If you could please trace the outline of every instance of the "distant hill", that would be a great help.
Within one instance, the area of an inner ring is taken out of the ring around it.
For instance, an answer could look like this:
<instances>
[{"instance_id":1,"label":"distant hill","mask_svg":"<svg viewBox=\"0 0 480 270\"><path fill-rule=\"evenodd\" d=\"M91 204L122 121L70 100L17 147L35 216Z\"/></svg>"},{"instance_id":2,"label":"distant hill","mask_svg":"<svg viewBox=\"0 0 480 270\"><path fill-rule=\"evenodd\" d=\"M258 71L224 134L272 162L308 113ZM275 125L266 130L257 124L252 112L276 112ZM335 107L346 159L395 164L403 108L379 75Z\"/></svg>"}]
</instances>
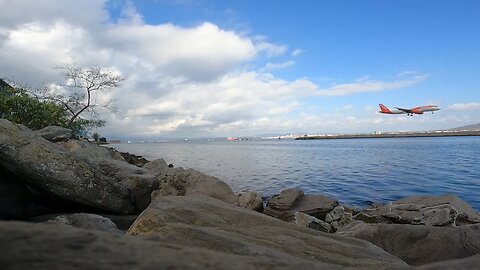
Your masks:
<instances>
[{"instance_id":1,"label":"distant hill","mask_svg":"<svg viewBox=\"0 0 480 270\"><path fill-rule=\"evenodd\" d=\"M451 130L480 130L480 123L476 123L478 124L475 124L464 126L459 127L450 129Z\"/></svg>"}]
</instances>

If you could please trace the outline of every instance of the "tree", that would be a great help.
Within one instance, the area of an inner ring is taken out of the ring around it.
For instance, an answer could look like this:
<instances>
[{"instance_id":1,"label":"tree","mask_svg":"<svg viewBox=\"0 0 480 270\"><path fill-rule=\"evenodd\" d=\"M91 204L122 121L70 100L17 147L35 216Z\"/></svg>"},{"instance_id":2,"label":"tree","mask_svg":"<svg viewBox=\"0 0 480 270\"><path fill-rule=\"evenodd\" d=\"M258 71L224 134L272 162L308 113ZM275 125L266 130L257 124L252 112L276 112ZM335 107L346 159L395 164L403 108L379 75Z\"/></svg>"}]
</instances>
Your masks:
<instances>
[{"instance_id":1,"label":"tree","mask_svg":"<svg viewBox=\"0 0 480 270\"><path fill-rule=\"evenodd\" d=\"M6 84L0 90L0 115L1 117L13 122L24 125L34 130L37 130L51 125L64 126L68 123L68 115L63 107L51 101L41 101L24 89L11 87L10 85Z\"/></svg>"},{"instance_id":2,"label":"tree","mask_svg":"<svg viewBox=\"0 0 480 270\"><path fill-rule=\"evenodd\" d=\"M98 141L100 136L99 134L95 132L95 133L92 134L92 139L93 137L94 141Z\"/></svg>"},{"instance_id":3,"label":"tree","mask_svg":"<svg viewBox=\"0 0 480 270\"><path fill-rule=\"evenodd\" d=\"M99 119L99 108L105 108L111 110L115 110L111 99L101 95L108 91L121 85L125 78L106 68L95 67L85 68L81 68L74 65L65 65L54 67L58 69L65 78L65 82L59 85L62 93L47 90L43 98L54 101L63 106L69 115L69 119L66 127L74 129L78 126L84 126L97 127L105 125L105 121ZM102 101L98 99L105 99Z\"/></svg>"}]
</instances>

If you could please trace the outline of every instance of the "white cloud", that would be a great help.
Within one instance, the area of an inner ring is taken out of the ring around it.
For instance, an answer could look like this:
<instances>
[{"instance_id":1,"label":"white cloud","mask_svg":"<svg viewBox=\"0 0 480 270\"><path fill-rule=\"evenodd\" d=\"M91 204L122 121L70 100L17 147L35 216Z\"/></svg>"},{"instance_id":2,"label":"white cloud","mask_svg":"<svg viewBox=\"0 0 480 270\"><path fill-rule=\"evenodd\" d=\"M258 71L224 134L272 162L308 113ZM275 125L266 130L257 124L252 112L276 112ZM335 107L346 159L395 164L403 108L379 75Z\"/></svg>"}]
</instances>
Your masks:
<instances>
[{"instance_id":1,"label":"white cloud","mask_svg":"<svg viewBox=\"0 0 480 270\"><path fill-rule=\"evenodd\" d=\"M56 64L76 62L82 65L94 65L113 68L128 78L121 87L108 94L116 100L119 113L106 115L108 124L101 132L106 135L135 136L156 136L173 135L177 136L230 135L240 129L251 135L256 133L331 130L347 130L380 123L395 126L401 118L383 118L377 115L371 116L341 114L316 114L321 105L304 102L308 97L343 95L407 87L425 80L425 75L404 74L391 81L374 80L366 77L351 83L340 84L323 89L308 79L304 78L285 80L262 71L288 67L296 63L292 60L280 63L270 60L264 70L252 71L248 69L250 62L286 54L288 47L267 42L265 38L253 37L222 29L216 25L207 22L191 27L183 27L171 24L148 24L131 4L124 7L122 20L110 21L104 7L105 1L19 1L0 0L0 10L7 15L0 17L0 75L34 86L40 86L60 81L55 71L49 69ZM303 52L296 48L290 55L298 55ZM293 117L291 112L298 112L299 117Z\"/></svg>"},{"instance_id":2,"label":"white cloud","mask_svg":"<svg viewBox=\"0 0 480 270\"><path fill-rule=\"evenodd\" d=\"M368 76L361 77L352 83L339 84L326 88L318 90L317 95L320 96L340 96L349 95L366 92L373 92L380 91L403 88L415 85L425 80L428 77L425 75L412 75L414 76L407 77L401 76L403 77L390 81L370 80Z\"/></svg>"},{"instance_id":3,"label":"white cloud","mask_svg":"<svg viewBox=\"0 0 480 270\"><path fill-rule=\"evenodd\" d=\"M260 70L264 71L267 71L280 69L284 69L291 66L295 64L295 61L291 60L289 61L278 63L274 63L268 62L265 66L265 67Z\"/></svg>"},{"instance_id":4,"label":"white cloud","mask_svg":"<svg viewBox=\"0 0 480 270\"><path fill-rule=\"evenodd\" d=\"M299 55L303 53L304 51L300 49L296 49L292 51L291 56L292 56L294 57Z\"/></svg>"},{"instance_id":5,"label":"white cloud","mask_svg":"<svg viewBox=\"0 0 480 270\"><path fill-rule=\"evenodd\" d=\"M265 39L262 37L258 38L256 39L261 41L257 41L255 46L258 52L263 52L267 54L267 56L271 57L281 55L285 53L288 49L289 48L285 45L281 45L273 44L262 40Z\"/></svg>"},{"instance_id":6,"label":"white cloud","mask_svg":"<svg viewBox=\"0 0 480 270\"><path fill-rule=\"evenodd\" d=\"M471 102L469 103L459 103L453 104L448 106L447 109L453 111L467 111L480 110L480 102Z\"/></svg>"}]
</instances>

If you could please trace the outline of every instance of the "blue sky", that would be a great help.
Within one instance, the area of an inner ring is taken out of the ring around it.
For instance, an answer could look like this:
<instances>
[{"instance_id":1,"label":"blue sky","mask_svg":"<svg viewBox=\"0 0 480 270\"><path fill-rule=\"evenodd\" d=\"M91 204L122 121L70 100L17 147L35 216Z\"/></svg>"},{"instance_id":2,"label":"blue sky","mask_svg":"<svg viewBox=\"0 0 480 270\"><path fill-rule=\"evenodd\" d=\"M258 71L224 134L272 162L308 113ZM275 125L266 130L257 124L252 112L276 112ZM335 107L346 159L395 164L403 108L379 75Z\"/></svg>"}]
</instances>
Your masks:
<instances>
[{"instance_id":1,"label":"blue sky","mask_svg":"<svg viewBox=\"0 0 480 270\"><path fill-rule=\"evenodd\" d=\"M101 131L109 135L123 134L140 137L174 136L227 136L242 128L246 135L277 133L371 132L377 130L418 130L447 128L480 122L480 15L480 1L409 1L366 1L193 1L188 0L116 1L89 0L80 2L47 0L43 7L35 9L33 1L0 0L0 9L14 14L0 20L0 41L5 51L32 59L42 52L23 49L17 37L44 39L48 49L49 38L62 36L62 43L54 45L64 54L49 57L61 61L74 59L86 65L95 64L115 69L128 78L126 84L112 95L118 102L120 114L109 116L109 124ZM377 104L406 107L434 103L443 109L434 115L425 115L408 118L404 115L378 115ZM31 84L52 83L55 79L51 72L42 73L45 67L39 66L30 70L31 78L12 67L0 75L27 78ZM17 14L22 5L38 12ZM0 55L0 60L13 64L9 57Z\"/></svg>"}]
</instances>

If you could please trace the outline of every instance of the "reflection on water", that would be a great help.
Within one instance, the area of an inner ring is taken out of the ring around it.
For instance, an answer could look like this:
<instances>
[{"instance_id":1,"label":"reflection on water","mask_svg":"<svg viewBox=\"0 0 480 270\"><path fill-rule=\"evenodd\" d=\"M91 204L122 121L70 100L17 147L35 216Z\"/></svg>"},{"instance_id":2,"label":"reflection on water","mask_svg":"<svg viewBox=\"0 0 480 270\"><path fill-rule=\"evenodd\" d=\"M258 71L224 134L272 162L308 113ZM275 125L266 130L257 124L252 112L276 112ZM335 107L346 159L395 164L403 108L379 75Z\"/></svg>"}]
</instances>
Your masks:
<instances>
[{"instance_id":1,"label":"reflection on water","mask_svg":"<svg viewBox=\"0 0 480 270\"><path fill-rule=\"evenodd\" d=\"M149 159L162 158L178 167L193 168L217 177L227 182L236 192L245 191L255 191L268 195L275 194L286 188L299 187L307 193L319 193L334 197L345 203L361 207L373 201L388 201L416 194L434 194L453 193L470 203L475 209L480 210L480 137L445 138L398 138L376 139L321 140L299 141L284 140L256 141L190 141L155 143L111 145L119 150L141 155Z\"/></svg>"}]
</instances>

